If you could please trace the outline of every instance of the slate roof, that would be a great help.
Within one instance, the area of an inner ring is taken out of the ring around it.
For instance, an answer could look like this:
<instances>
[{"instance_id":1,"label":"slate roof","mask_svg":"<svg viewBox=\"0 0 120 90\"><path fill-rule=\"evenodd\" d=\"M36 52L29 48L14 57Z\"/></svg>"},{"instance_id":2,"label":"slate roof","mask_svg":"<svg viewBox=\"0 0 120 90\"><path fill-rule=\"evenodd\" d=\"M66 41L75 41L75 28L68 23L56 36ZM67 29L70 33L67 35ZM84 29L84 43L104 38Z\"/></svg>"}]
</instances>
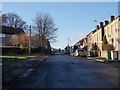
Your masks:
<instances>
[{"instance_id":1,"label":"slate roof","mask_svg":"<svg viewBox=\"0 0 120 90\"><path fill-rule=\"evenodd\" d=\"M0 25L0 33L7 34L16 34L25 33L22 28L15 28L6 26L2 26L2 28Z\"/></svg>"}]
</instances>

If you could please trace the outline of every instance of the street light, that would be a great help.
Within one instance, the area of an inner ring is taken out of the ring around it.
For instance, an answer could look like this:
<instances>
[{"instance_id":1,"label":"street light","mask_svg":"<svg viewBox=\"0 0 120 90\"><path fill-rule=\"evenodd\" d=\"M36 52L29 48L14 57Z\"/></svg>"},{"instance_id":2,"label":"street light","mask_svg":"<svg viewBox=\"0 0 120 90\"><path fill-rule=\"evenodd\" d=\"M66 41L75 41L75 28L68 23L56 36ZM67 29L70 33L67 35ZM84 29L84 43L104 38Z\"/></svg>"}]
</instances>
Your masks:
<instances>
[{"instance_id":1,"label":"street light","mask_svg":"<svg viewBox=\"0 0 120 90\"><path fill-rule=\"evenodd\" d=\"M97 54L98 52L98 32L95 33L97 33ZM96 20L93 21L96 22L96 28L95 26L96 30L97 31L97 29L98 21Z\"/></svg>"},{"instance_id":2,"label":"street light","mask_svg":"<svg viewBox=\"0 0 120 90\"><path fill-rule=\"evenodd\" d=\"M29 54L31 54L31 24L29 27Z\"/></svg>"}]
</instances>

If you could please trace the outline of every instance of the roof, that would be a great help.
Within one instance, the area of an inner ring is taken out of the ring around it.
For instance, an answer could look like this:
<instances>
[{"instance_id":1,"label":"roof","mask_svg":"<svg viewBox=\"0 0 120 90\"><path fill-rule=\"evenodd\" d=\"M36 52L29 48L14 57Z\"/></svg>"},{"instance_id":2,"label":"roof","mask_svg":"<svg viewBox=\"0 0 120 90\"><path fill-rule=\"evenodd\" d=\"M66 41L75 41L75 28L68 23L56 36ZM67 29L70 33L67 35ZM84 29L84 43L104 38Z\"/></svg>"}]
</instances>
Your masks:
<instances>
[{"instance_id":1,"label":"roof","mask_svg":"<svg viewBox=\"0 0 120 90\"><path fill-rule=\"evenodd\" d=\"M91 33L95 33L96 31L96 29L92 31L88 34L85 36L88 37Z\"/></svg>"},{"instance_id":2,"label":"roof","mask_svg":"<svg viewBox=\"0 0 120 90\"><path fill-rule=\"evenodd\" d=\"M16 34L25 33L22 28L15 28L6 26L2 26L2 28L0 28L0 33L7 34Z\"/></svg>"},{"instance_id":3,"label":"roof","mask_svg":"<svg viewBox=\"0 0 120 90\"><path fill-rule=\"evenodd\" d=\"M91 32L95 33L97 30L96 29Z\"/></svg>"},{"instance_id":4,"label":"roof","mask_svg":"<svg viewBox=\"0 0 120 90\"><path fill-rule=\"evenodd\" d=\"M84 39L83 39L78 42L80 43L78 44L83 45Z\"/></svg>"}]
</instances>

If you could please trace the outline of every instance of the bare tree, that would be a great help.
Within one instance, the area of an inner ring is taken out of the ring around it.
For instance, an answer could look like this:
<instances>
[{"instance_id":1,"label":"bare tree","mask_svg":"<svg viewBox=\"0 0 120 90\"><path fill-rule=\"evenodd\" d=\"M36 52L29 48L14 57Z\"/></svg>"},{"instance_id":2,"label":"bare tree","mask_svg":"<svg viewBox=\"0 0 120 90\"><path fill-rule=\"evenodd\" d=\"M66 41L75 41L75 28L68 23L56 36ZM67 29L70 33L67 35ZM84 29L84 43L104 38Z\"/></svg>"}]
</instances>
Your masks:
<instances>
[{"instance_id":1,"label":"bare tree","mask_svg":"<svg viewBox=\"0 0 120 90\"><path fill-rule=\"evenodd\" d=\"M21 17L14 13L5 13L7 14L3 14L1 15L2 19L2 25L16 28L22 28L23 30L26 29L26 22L22 20L22 18Z\"/></svg>"},{"instance_id":2,"label":"bare tree","mask_svg":"<svg viewBox=\"0 0 120 90\"><path fill-rule=\"evenodd\" d=\"M0 13L0 26L2 26L2 15Z\"/></svg>"},{"instance_id":3,"label":"bare tree","mask_svg":"<svg viewBox=\"0 0 120 90\"><path fill-rule=\"evenodd\" d=\"M56 31L59 29L55 27L55 24L52 17L49 16L49 14L44 14L40 13L38 14L37 14L34 20L33 20L35 24L34 27L35 32L36 30L36 34L39 38L40 46L46 46L43 44L47 44L45 42L49 41L50 42L55 42L56 40Z\"/></svg>"},{"instance_id":4,"label":"bare tree","mask_svg":"<svg viewBox=\"0 0 120 90\"><path fill-rule=\"evenodd\" d=\"M16 45L20 46L21 45L24 47L28 47L29 45L29 36L27 34L23 33L16 35L15 37L11 38L11 42ZM34 44L37 40L33 35L31 38L31 47L33 48L37 46Z\"/></svg>"},{"instance_id":5,"label":"bare tree","mask_svg":"<svg viewBox=\"0 0 120 90\"><path fill-rule=\"evenodd\" d=\"M16 45L21 45L25 47L28 47L29 43L29 37L24 33L22 33L18 35L15 36L17 37L11 38L11 42Z\"/></svg>"}]
</instances>

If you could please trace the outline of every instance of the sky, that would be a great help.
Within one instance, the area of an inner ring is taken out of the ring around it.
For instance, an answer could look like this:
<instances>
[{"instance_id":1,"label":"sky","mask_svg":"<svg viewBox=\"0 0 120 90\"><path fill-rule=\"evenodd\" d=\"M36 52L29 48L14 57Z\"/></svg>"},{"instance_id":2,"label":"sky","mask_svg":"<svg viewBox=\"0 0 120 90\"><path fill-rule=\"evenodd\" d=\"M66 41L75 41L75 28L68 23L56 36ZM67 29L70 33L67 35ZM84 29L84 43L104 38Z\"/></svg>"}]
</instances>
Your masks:
<instances>
[{"instance_id":1,"label":"sky","mask_svg":"<svg viewBox=\"0 0 120 90\"><path fill-rule=\"evenodd\" d=\"M3 1L6 2L119 2L119 0L1 0L3 3Z\"/></svg>"},{"instance_id":2,"label":"sky","mask_svg":"<svg viewBox=\"0 0 120 90\"><path fill-rule=\"evenodd\" d=\"M66 45L68 45L68 37L70 41L69 42L70 45L73 45L81 39L83 38L89 33L93 30L94 30L96 25L100 23L99 22L103 22L106 20L110 20L110 15L118 16L118 3L116 2L3 2L2 5L2 13L14 12L15 13L21 17L24 21L26 21L28 25L32 25L33 23L32 19L34 19L37 13L47 13L53 18L56 25L57 28L58 26L58 30L56 34L57 36L57 42L53 43L51 43L51 46L55 48L65 48ZM97 20L98 22L98 23L92 21Z\"/></svg>"}]
</instances>

